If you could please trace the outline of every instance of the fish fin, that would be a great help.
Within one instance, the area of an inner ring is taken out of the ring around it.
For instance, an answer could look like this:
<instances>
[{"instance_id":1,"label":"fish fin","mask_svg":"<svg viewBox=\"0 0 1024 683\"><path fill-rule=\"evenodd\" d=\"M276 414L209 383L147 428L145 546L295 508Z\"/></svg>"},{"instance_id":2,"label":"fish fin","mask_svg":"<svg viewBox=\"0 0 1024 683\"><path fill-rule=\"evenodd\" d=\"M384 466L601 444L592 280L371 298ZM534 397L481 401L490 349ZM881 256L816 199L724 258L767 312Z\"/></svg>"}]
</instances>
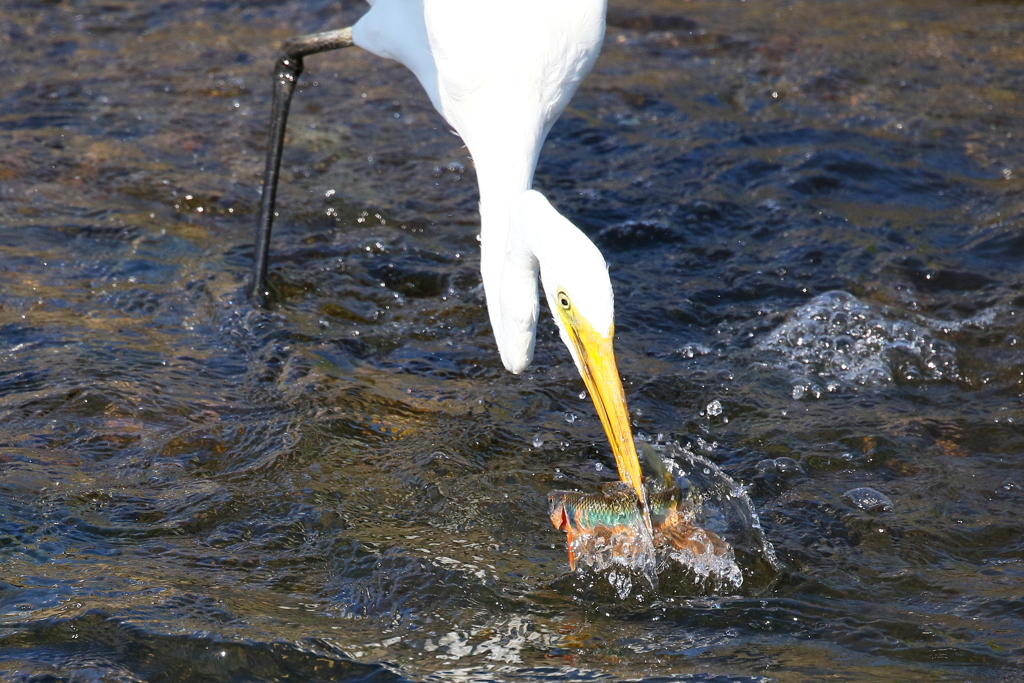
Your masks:
<instances>
[{"instance_id":1,"label":"fish fin","mask_svg":"<svg viewBox=\"0 0 1024 683\"><path fill-rule=\"evenodd\" d=\"M666 487L670 487L677 486L674 478L660 455L655 448L646 442L639 442L640 451L643 456L643 463L646 467L651 481L656 481L663 482Z\"/></svg>"},{"instance_id":2,"label":"fish fin","mask_svg":"<svg viewBox=\"0 0 1024 683\"><path fill-rule=\"evenodd\" d=\"M659 545L669 544L676 549L688 551L696 556L706 555L710 552L719 557L724 556L730 549L730 545L715 533L699 527L681 521L676 524L660 530Z\"/></svg>"},{"instance_id":3,"label":"fish fin","mask_svg":"<svg viewBox=\"0 0 1024 683\"><path fill-rule=\"evenodd\" d=\"M568 559L571 571L575 571L575 556L573 546L574 535L571 527L567 526L566 528L567 536Z\"/></svg>"},{"instance_id":4,"label":"fish fin","mask_svg":"<svg viewBox=\"0 0 1024 683\"><path fill-rule=\"evenodd\" d=\"M600 486L601 495L608 497L620 495L634 491L633 487L627 482L619 480L614 480L616 481L604 482Z\"/></svg>"}]
</instances>

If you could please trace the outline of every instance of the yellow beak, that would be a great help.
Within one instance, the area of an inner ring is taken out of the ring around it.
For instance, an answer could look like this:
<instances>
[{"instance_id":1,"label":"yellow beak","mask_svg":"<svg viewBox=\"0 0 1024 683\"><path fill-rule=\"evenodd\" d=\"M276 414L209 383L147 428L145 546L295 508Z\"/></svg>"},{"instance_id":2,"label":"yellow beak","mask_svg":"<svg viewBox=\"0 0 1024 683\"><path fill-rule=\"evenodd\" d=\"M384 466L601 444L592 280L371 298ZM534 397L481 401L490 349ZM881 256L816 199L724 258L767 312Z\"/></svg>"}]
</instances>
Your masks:
<instances>
[{"instance_id":1,"label":"yellow beak","mask_svg":"<svg viewBox=\"0 0 1024 683\"><path fill-rule=\"evenodd\" d=\"M579 369L588 391L593 399L596 409L612 448L620 478L635 490L640 501L647 531L652 529L639 461L632 435L625 395L616 364L613 347L613 330L606 336L597 333L587 321L570 313L560 311L571 341L579 359Z\"/></svg>"}]
</instances>

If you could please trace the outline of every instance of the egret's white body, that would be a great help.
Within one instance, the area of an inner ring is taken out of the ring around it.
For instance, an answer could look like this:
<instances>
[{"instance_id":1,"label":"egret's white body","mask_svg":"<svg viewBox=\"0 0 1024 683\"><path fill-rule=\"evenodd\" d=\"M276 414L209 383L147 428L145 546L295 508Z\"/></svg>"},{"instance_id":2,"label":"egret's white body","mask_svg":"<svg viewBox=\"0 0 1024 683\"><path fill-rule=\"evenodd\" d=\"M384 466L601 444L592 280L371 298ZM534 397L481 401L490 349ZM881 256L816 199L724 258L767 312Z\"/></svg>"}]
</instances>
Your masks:
<instances>
[{"instance_id":1,"label":"egret's white body","mask_svg":"<svg viewBox=\"0 0 1024 683\"><path fill-rule=\"evenodd\" d=\"M536 192L530 192L537 160L545 137L598 56L605 29L605 0L371 0L371 10L352 27L352 42L377 55L401 62L415 74L435 107L466 143L476 167L480 193L482 272L490 319L503 363L511 372L520 373L532 359L539 309L537 283L539 274L561 335L583 374L583 360L558 311L558 292L567 294L574 308L600 336L611 339L613 328L612 291L604 258L589 239Z\"/></svg>"}]
</instances>

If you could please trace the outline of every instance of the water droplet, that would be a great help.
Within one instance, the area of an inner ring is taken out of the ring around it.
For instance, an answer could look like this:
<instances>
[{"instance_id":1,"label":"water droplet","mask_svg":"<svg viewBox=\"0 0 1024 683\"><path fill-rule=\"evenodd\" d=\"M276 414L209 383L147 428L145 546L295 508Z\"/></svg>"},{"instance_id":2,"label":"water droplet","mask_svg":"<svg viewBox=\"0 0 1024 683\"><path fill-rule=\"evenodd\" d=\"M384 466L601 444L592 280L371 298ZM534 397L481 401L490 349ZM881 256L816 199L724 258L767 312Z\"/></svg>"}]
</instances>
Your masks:
<instances>
[{"instance_id":1,"label":"water droplet","mask_svg":"<svg viewBox=\"0 0 1024 683\"><path fill-rule=\"evenodd\" d=\"M565 419L567 423L571 424L575 422L577 418L573 413L569 412L565 413Z\"/></svg>"},{"instance_id":2,"label":"water droplet","mask_svg":"<svg viewBox=\"0 0 1024 683\"><path fill-rule=\"evenodd\" d=\"M580 392L578 396L580 400L585 400L587 397L587 393L585 390Z\"/></svg>"},{"instance_id":3,"label":"water droplet","mask_svg":"<svg viewBox=\"0 0 1024 683\"><path fill-rule=\"evenodd\" d=\"M706 411L709 416L717 416L722 414L723 410L721 403L718 399L716 399L707 404Z\"/></svg>"},{"instance_id":4,"label":"water droplet","mask_svg":"<svg viewBox=\"0 0 1024 683\"><path fill-rule=\"evenodd\" d=\"M533 435L532 444L533 448L539 448L543 446L544 442L543 437L539 434Z\"/></svg>"},{"instance_id":5,"label":"water droplet","mask_svg":"<svg viewBox=\"0 0 1024 683\"><path fill-rule=\"evenodd\" d=\"M630 594L633 585L629 575L624 572L611 571L608 576L608 580L610 584L615 590L620 600L626 599Z\"/></svg>"}]
</instances>

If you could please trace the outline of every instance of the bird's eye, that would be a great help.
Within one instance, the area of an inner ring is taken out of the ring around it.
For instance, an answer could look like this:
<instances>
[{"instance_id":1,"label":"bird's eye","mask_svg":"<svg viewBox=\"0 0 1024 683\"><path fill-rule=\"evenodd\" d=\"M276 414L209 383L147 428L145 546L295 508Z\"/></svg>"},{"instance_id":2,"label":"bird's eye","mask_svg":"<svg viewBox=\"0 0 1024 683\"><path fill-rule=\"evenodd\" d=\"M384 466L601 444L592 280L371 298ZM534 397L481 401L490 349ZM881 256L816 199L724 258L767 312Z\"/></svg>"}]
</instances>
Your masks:
<instances>
[{"instance_id":1,"label":"bird's eye","mask_svg":"<svg viewBox=\"0 0 1024 683\"><path fill-rule=\"evenodd\" d=\"M557 297L559 304L563 310L568 311L571 309L571 304L569 299L567 295L564 291L558 291Z\"/></svg>"}]
</instances>

